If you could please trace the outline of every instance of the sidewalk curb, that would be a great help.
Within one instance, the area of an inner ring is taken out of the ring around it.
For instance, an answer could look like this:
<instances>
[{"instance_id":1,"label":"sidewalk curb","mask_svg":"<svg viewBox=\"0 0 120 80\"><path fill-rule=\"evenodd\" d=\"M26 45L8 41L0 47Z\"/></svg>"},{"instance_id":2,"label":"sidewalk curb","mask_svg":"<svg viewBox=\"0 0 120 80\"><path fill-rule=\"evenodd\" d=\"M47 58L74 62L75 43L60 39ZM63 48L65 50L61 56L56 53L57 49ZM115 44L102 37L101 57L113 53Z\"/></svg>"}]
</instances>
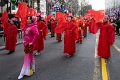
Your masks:
<instances>
[{"instance_id":1,"label":"sidewalk curb","mask_svg":"<svg viewBox=\"0 0 120 80\"><path fill-rule=\"evenodd\" d=\"M16 46L22 44L23 42L24 41L20 41L16 43ZM5 49L5 46L1 46L0 48L0 52L1 51Z\"/></svg>"}]
</instances>

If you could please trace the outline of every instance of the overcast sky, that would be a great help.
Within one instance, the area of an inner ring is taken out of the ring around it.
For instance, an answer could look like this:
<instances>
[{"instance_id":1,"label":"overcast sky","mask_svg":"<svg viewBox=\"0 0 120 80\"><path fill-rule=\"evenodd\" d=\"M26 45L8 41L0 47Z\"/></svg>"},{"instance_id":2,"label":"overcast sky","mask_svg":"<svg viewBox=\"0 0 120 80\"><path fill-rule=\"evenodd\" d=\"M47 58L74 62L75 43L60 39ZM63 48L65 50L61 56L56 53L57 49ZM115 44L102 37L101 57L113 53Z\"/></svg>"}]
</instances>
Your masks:
<instances>
[{"instance_id":1,"label":"overcast sky","mask_svg":"<svg viewBox=\"0 0 120 80\"><path fill-rule=\"evenodd\" d=\"M98 10L105 9L105 0L91 0L89 1L92 6L93 9Z\"/></svg>"}]
</instances>

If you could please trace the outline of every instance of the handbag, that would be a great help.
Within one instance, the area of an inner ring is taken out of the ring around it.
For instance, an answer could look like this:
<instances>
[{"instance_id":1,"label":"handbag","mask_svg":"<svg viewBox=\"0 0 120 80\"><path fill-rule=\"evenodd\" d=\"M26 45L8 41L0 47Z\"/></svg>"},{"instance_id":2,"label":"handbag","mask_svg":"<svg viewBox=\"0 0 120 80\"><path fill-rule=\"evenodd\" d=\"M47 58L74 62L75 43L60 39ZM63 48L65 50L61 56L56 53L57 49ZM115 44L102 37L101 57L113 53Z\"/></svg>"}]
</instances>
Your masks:
<instances>
[{"instance_id":1,"label":"handbag","mask_svg":"<svg viewBox=\"0 0 120 80\"><path fill-rule=\"evenodd\" d=\"M24 52L27 53L31 53L32 54L33 53L33 49L34 49L33 45L29 45L29 42L24 48Z\"/></svg>"}]
</instances>

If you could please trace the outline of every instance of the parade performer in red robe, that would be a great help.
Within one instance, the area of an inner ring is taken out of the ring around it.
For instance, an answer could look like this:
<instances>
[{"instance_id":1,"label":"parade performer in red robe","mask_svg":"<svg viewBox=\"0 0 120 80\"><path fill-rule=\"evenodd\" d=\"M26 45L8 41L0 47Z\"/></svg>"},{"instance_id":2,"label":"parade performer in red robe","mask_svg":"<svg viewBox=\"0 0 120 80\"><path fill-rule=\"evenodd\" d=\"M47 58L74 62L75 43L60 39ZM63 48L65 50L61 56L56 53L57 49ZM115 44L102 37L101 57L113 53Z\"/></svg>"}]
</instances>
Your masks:
<instances>
[{"instance_id":1,"label":"parade performer in red robe","mask_svg":"<svg viewBox=\"0 0 120 80\"><path fill-rule=\"evenodd\" d=\"M40 54L43 49L44 51L44 40L46 40L46 37L48 33L48 28L46 24L41 20L41 16L39 15L37 15L37 25L39 33L39 37L36 43L35 51L36 50L37 50L37 54L36 52L35 55L39 55Z\"/></svg>"},{"instance_id":2,"label":"parade performer in red robe","mask_svg":"<svg viewBox=\"0 0 120 80\"><path fill-rule=\"evenodd\" d=\"M56 40L59 42L63 41L61 40L62 34L60 33L56 33Z\"/></svg>"},{"instance_id":3,"label":"parade performer in red robe","mask_svg":"<svg viewBox=\"0 0 120 80\"><path fill-rule=\"evenodd\" d=\"M89 25L88 21L85 19L83 23L83 36L86 37L87 35L87 28Z\"/></svg>"},{"instance_id":4,"label":"parade performer in red robe","mask_svg":"<svg viewBox=\"0 0 120 80\"><path fill-rule=\"evenodd\" d=\"M88 22L88 26L89 24L88 28L90 28L88 30L91 34L91 29L92 23L94 19L93 20L92 16Z\"/></svg>"},{"instance_id":5,"label":"parade performer in red robe","mask_svg":"<svg viewBox=\"0 0 120 80\"><path fill-rule=\"evenodd\" d=\"M76 25L72 20L72 16L70 15L68 15L67 18L67 22L59 24L58 23L58 27L56 27L55 32L58 33L63 33L61 32L65 31L64 34L64 53L68 55L66 56L69 57L75 54L76 52L76 47L75 42L77 39L78 29Z\"/></svg>"},{"instance_id":6,"label":"parade performer in red robe","mask_svg":"<svg viewBox=\"0 0 120 80\"><path fill-rule=\"evenodd\" d=\"M103 58L109 58L111 56L110 51L110 45L112 45L113 44L112 39L112 34L111 34L114 30L113 26L112 26L108 23L108 19L106 16L103 21L104 22L97 22L96 24L95 20L93 20L91 28L91 32L95 34L97 32L98 28L100 28L100 32L98 44L98 56L99 56Z\"/></svg>"},{"instance_id":7,"label":"parade performer in red robe","mask_svg":"<svg viewBox=\"0 0 120 80\"><path fill-rule=\"evenodd\" d=\"M110 21L110 23L114 29L111 34L112 44L115 42L115 31L117 30L115 30L117 26L118 25L113 22L113 18L111 18Z\"/></svg>"},{"instance_id":8,"label":"parade performer in red robe","mask_svg":"<svg viewBox=\"0 0 120 80\"><path fill-rule=\"evenodd\" d=\"M56 40L59 42L63 40L61 40L62 34L61 33L56 33ZM57 25L61 22L58 20L57 23ZM57 27L57 26L56 25L56 27Z\"/></svg>"},{"instance_id":9,"label":"parade performer in red robe","mask_svg":"<svg viewBox=\"0 0 120 80\"><path fill-rule=\"evenodd\" d=\"M11 18L13 19L7 19L9 20L5 22L4 29L4 33L6 36L6 42L5 49L10 51L9 52L8 54L10 54L14 52L15 52L16 45L17 39L18 30L16 26L14 25L15 21L15 18Z\"/></svg>"},{"instance_id":10,"label":"parade performer in red robe","mask_svg":"<svg viewBox=\"0 0 120 80\"><path fill-rule=\"evenodd\" d=\"M75 43L79 43L79 41L81 45L82 41L82 21L80 21L79 17L77 17L76 22L76 24L78 28L78 35L77 42Z\"/></svg>"},{"instance_id":11,"label":"parade performer in red robe","mask_svg":"<svg viewBox=\"0 0 120 80\"><path fill-rule=\"evenodd\" d=\"M51 23L51 37L55 37L55 28L57 24L56 20L53 18L50 19Z\"/></svg>"}]
</instances>

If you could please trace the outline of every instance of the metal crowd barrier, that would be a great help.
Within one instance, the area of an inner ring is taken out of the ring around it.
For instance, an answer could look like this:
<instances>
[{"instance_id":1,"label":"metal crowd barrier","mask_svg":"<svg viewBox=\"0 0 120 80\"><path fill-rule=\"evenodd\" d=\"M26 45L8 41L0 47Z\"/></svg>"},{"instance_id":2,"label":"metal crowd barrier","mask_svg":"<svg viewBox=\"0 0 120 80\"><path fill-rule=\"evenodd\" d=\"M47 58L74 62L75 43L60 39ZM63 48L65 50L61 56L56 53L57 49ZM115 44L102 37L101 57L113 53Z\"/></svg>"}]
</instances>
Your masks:
<instances>
[{"instance_id":1,"label":"metal crowd barrier","mask_svg":"<svg viewBox=\"0 0 120 80\"><path fill-rule=\"evenodd\" d=\"M5 40L5 34L4 36L3 31L0 31L0 36L4 37L4 42Z\"/></svg>"},{"instance_id":2,"label":"metal crowd barrier","mask_svg":"<svg viewBox=\"0 0 120 80\"><path fill-rule=\"evenodd\" d=\"M19 29L18 30L19 39L22 39L22 31L23 30Z\"/></svg>"},{"instance_id":3,"label":"metal crowd barrier","mask_svg":"<svg viewBox=\"0 0 120 80\"><path fill-rule=\"evenodd\" d=\"M18 29L18 35L19 39L22 39L22 30L20 29ZM6 37L3 33L3 31L0 31L0 36L4 37L4 41L4 43L6 38L5 37Z\"/></svg>"}]
</instances>

